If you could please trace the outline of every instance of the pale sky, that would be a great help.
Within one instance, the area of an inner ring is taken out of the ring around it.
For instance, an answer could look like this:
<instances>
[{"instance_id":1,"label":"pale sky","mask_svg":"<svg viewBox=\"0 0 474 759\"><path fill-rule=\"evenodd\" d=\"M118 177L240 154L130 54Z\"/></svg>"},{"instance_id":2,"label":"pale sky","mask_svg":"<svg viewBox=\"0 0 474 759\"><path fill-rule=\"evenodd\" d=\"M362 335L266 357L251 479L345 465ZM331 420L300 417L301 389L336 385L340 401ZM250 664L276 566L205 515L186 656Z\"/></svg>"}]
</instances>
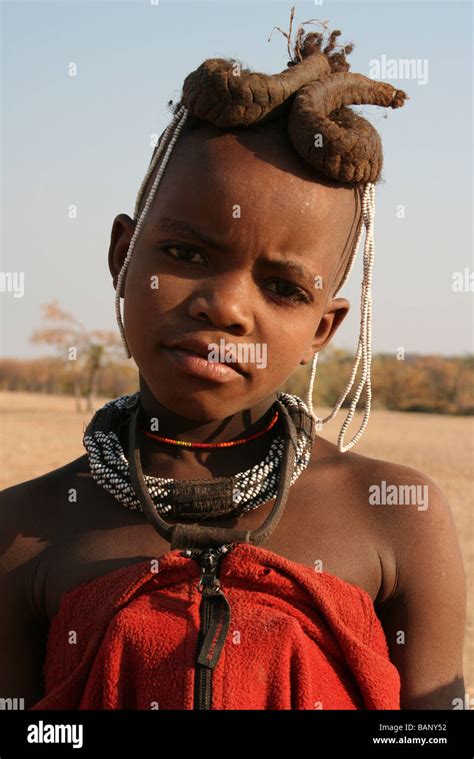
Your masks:
<instances>
[{"instance_id":1,"label":"pale sky","mask_svg":"<svg viewBox=\"0 0 474 759\"><path fill-rule=\"evenodd\" d=\"M343 42L355 41L350 70L371 76L372 61L416 59L420 72L409 78L381 78L407 91L411 99L398 111L367 107L363 112L380 132L384 148L384 183L377 186L373 294L373 351L395 352L400 345L407 352L461 354L473 351L472 316L473 292L453 292L453 274L472 270L472 6L470 2L313 2L193 2L141 0L74 0L25 2L2 0L1 197L2 231L2 272L24 272L24 295L17 298L10 292L0 292L2 310L1 355L21 358L45 354L48 349L31 345L28 338L39 323L41 305L55 299L90 328L115 329L114 294L106 261L113 218L122 211L132 216L136 195L151 158L150 136L161 133L171 118L166 101L178 98L185 76L208 57L231 57L256 70L273 73L286 69L286 40L277 31L267 43L273 25L287 29L291 4L296 5L295 25L311 18L329 21L330 28L341 28ZM335 337L335 346L356 350L362 246L357 263L342 293L352 302L352 311ZM68 219L68 205L77 205L77 219ZM77 64L77 77L67 76L70 62ZM404 206L405 218L396 218L397 206Z\"/></svg>"}]
</instances>

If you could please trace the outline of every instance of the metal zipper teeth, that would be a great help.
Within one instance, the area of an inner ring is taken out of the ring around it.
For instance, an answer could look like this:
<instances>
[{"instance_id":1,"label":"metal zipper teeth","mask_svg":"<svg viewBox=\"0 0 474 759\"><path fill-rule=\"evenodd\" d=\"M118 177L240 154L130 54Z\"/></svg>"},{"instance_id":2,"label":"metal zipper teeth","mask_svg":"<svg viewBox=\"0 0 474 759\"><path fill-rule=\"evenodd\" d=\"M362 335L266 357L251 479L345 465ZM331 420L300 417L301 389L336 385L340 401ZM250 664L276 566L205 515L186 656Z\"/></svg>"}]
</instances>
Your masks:
<instances>
[{"instance_id":1,"label":"metal zipper teeth","mask_svg":"<svg viewBox=\"0 0 474 759\"><path fill-rule=\"evenodd\" d=\"M195 693L195 700L194 709L201 710L210 710L212 703L212 670L196 662L195 669L197 683ZM198 647L199 647L209 627L211 612L210 602L206 599L202 602L205 604L204 609L204 627L200 632Z\"/></svg>"},{"instance_id":2,"label":"metal zipper teeth","mask_svg":"<svg viewBox=\"0 0 474 759\"><path fill-rule=\"evenodd\" d=\"M194 701L193 708L196 710L210 710L212 707L212 674L213 670L211 668L196 662L195 667L195 678ZM233 544L226 544L216 549L210 549L196 550L188 549L182 552L181 555L192 558L198 562L203 572L203 563L207 554L211 551L217 554L217 561L212 573L214 580L216 580L220 564L222 558L233 546ZM212 601L209 597L204 597L201 602L204 605L200 609L200 616L201 622L198 637L198 642L197 646L199 651L209 629L211 617ZM199 585L201 588L201 579Z\"/></svg>"}]
</instances>

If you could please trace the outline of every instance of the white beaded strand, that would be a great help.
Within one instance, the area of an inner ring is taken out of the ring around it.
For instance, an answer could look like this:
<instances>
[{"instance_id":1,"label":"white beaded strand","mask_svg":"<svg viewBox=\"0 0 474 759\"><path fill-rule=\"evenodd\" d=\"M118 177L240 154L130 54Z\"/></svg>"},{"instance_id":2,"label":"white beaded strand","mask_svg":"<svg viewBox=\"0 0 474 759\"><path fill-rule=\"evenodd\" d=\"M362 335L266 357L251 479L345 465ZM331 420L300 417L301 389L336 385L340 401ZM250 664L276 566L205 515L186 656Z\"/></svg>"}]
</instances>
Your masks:
<instances>
[{"instance_id":1,"label":"white beaded strand","mask_svg":"<svg viewBox=\"0 0 474 759\"><path fill-rule=\"evenodd\" d=\"M361 437L366 428L370 414L372 393L371 386L371 370L372 350L371 346L372 298L371 290L374 254L375 185L368 182L365 186L362 202L362 216L366 231L363 264L363 277L361 291L361 305L360 328L357 351L349 381L331 413L323 419L316 416L313 409L313 390L319 353L315 352L313 356L306 402L308 408L318 424L325 424L332 420L337 414L354 383L360 361L362 357L362 373L347 415L338 436L338 447L341 452L345 452L354 446ZM363 420L358 431L347 445L344 445L344 435L352 419L364 385L365 385L365 403ZM353 266L363 229L361 224L347 271L335 294L339 291L347 279L349 273Z\"/></svg>"},{"instance_id":2,"label":"white beaded strand","mask_svg":"<svg viewBox=\"0 0 474 759\"><path fill-rule=\"evenodd\" d=\"M181 130L187 118L188 112L186 108L181 107L174 116L170 124L165 133L163 141L158 148L153 159L150 164L147 174L140 188L135 209L135 218L138 209L142 193L150 176L151 176L163 149L167 136L175 127L174 132L166 151L143 209L141 213L130 242L126 257L121 268L117 281L115 296L115 309L117 322L127 358L131 358L131 354L126 339L124 327L122 320L120 305L120 297L125 276L138 236L144 224L145 219L152 204L158 186L160 182L172 151Z\"/></svg>"},{"instance_id":3,"label":"white beaded strand","mask_svg":"<svg viewBox=\"0 0 474 759\"><path fill-rule=\"evenodd\" d=\"M179 120L185 109L183 105L174 115L170 123L163 132L160 143L158 144L150 162L147 172L141 184L137 195L134 212L134 220L137 220L140 205L146 185L155 168L160 157L165 147L170 133Z\"/></svg>"}]
</instances>

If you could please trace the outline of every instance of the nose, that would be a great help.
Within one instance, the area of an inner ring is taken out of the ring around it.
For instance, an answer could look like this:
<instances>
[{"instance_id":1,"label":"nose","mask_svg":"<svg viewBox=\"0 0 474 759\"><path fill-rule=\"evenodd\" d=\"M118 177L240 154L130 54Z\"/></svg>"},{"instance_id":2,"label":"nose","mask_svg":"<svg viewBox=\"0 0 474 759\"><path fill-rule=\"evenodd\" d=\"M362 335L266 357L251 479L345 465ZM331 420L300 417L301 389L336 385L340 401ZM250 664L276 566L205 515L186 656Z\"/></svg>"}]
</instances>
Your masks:
<instances>
[{"instance_id":1,"label":"nose","mask_svg":"<svg viewBox=\"0 0 474 759\"><path fill-rule=\"evenodd\" d=\"M227 272L227 273L207 278L196 293L191 298L189 304L189 313L193 319L204 321L217 329L226 329L237 335L244 335L251 332L253 324L250 293L244 272Z\"/></svg>"}]
</instances>

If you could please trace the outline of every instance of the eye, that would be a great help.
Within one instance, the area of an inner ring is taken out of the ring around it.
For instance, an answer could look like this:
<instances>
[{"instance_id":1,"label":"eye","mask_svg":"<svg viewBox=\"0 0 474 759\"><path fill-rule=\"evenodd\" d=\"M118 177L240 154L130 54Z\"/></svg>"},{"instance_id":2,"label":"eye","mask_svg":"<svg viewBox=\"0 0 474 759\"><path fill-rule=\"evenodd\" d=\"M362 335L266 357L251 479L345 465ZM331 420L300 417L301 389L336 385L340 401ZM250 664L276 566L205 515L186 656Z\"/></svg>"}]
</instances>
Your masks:
<instances>
[{"instance_id":1,"label":"eye","mask_svg":"<svg viewBox=\"0 0 474 759\"><path fill-rule=\"evenodd\" d=\"M272 286L276 286L276 291L268 290L275 296L281 300L309 303L311 299L307 293L299 286L291 282L284 280L274 280L266 285L267 290Z\"/></svg>"},{"instance_id":2,"label":"eye","mask_svg":"<svg viewBox=\"0 0 474 759\"><path fill-rule=\"evenodd\" d=\"M159 249L163 251L168 255L176 260L189 263L200 263L200 261L195 260L196 257L201 257L201 262L205 262L205 260L201 252L193 248L176 244L161 245Z\"/></svg>"}]
</instances>

